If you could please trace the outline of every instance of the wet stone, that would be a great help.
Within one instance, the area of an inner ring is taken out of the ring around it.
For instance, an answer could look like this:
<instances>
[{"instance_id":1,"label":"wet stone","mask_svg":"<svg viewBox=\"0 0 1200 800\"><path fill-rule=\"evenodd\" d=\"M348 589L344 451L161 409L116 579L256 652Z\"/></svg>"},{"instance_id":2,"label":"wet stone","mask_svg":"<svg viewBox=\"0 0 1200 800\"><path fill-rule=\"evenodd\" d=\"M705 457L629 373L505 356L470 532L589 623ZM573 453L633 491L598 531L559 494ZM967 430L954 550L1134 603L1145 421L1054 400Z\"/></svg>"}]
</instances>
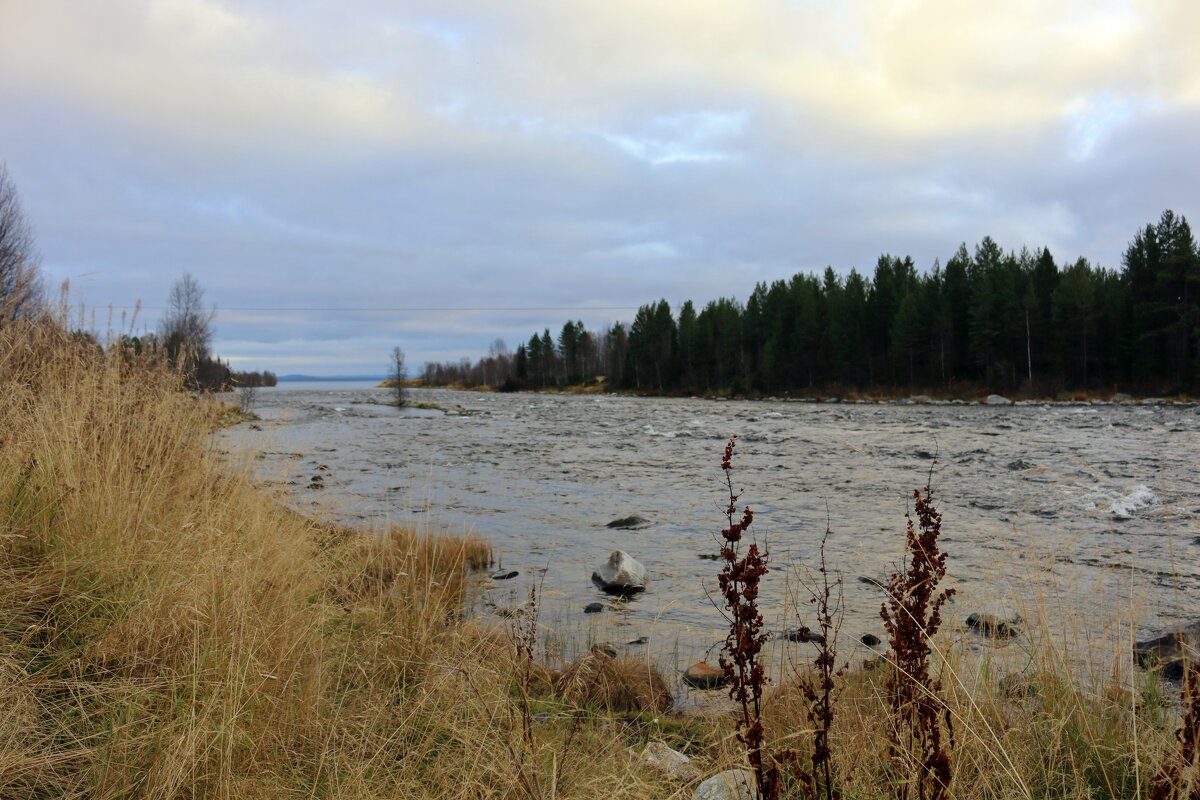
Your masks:
<instances>
[{"instance_id":1,"label":"wet stone","mask_svg":"<svg viewBox=\"0 0 1200 800\"><path fill-rule=\"evenodd\" d=\"M804 628L798 629L791 629L784 632L783 636L787 641L797 643L805 643L824 644L825 640L824 636L820 634Z\"/></svg>"},{"instance_id":2,"label":"wet stone","mask_svg":"<svg viewBox=\"0 0 1200 800\"><path fill-rule=\"evenodd\" d=\"M607 528L613 529L634 530L644 528L650 525L650 521L638 515L637 514L613 520L606 525Z\"/></svg>"},{"instance_id":3,"label":"wet stone","mask_svg":"<svg viewBox=\"0 0 1200 800\"><path fill-rule=\"evenodd\" d=\"M1013 638L1021 634L1018 625L1019 619L1004 619L994 614L976 612L969 615L966 620L967 627L986 637L996 639L1004 639Z\"/></svg>"},{"instance_id":4,"label":"wet stone","mask_svg":"<svg viewBox=\"0 0 1200 800\"><path fill-rule=\"evenodd\" d=\"M1134 658L1138 666L1148 669L1158 669L1165 678L1172 680L1180 680L1183 676L1185 661L1195 661L1200 658L1200 620L1160 636L1135 643L1133 647Z\"/></svg>"}]
</instances>

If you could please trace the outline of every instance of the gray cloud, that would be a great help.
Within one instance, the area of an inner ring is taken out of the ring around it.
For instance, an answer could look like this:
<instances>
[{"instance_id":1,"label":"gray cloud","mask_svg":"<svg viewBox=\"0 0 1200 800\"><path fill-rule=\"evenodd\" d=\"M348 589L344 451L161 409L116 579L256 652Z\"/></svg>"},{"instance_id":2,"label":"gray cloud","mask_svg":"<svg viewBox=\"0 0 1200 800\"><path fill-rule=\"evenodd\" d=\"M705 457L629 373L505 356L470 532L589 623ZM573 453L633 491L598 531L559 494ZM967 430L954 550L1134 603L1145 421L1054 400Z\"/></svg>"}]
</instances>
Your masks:
<instances>
[{"instance_id":1,"label":"gray cloud","mask_svg":"<svg viewBox=\"0 0 1200 800\"><path fill-rule=\"evenodd\" d=\"M0 149L36 226L47 271L92 307L159 305L183 270L195 274L219 309L217 349L243 366L330 373L380 371L392 343L404 345L412 362L480 354L496 336L515 342L571 316L594 328L632 313L582 308L746 295L755 282L830 266L870 271L879 252L911 254L923 267L990 233L1006 248L1047 245L1062 259L1083 255L1113 267L1132 233L1168 206L1188 214L1200 168L1191 140L1200 122L1200 60L1186 39L1200 21L1192 5L1155 2L1096 11L1090 3L1015 3L981 13L945 0L908 4L902 13L869 3L822 5L774 2L504 4L453 2L395 4L220 4L211 0L121 1L99 8L47 0L6 10L0 43ZM301 312L232 311L242 308L548 308L544 311Z\"/></svg>"}]
</instances>

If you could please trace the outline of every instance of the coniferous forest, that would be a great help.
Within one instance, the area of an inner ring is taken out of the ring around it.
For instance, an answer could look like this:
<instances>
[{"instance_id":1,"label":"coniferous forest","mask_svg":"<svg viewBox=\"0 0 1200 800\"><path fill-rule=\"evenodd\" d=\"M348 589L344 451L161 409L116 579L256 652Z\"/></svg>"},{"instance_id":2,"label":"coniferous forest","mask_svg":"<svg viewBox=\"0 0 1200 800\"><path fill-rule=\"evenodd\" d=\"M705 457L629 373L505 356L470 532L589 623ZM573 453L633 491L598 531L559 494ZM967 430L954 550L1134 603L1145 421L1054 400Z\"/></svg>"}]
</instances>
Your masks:
<instances>
[{"instance_id":1,"label":"coniferous forest","mask_svg":"<svg viewBox=\"0 0 1200 800\"><path fill-rule=\"evenodd\" d=\"M603 377L606 386L659 393L769 393L839 391L1021 391L1045 396L1068 390L1118 389L1143 393L1189 393L1200 377L1200 251L1186 218L1167 211L1132 237L1118 271L1094 265L1084 258L1063 264L1047 249L1006 252L989 236L970 249L964 244L944 263L921 272L910 257L880 256L870 277L852 269L844 278L829 267L822 275L798 273L789 279L757 284L746 300L719 297L699 308L690 300L674 311L665 299L640 306L630 324L616 323L595 333L579 322L567 321L555 337L547 327L511 352L498 341L481 360L426 365L422 377L427 385L488 385L512 389L579 385Z\"/></svg>"}]
</instances>

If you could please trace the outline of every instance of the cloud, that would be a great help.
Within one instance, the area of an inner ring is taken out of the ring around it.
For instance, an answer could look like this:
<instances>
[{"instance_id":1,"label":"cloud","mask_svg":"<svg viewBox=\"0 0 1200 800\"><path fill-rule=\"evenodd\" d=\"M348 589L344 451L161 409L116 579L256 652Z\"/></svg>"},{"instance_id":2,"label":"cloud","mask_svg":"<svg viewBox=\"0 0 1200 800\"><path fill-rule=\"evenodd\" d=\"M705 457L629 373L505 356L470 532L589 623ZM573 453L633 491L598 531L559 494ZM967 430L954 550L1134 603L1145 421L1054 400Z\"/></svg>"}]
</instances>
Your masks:
<instances>
[{"instance_id":1,"label":"cloud","mask_svg":"<svg viewBox=\"0 0 1200 800\"><path fill-rule=\"evenodd\" d=\"M1168 206L1191 214L1200 163L1191 142L1200 120L1200 50L1191 46L1200 5L1172 0L987 4L957 0L821 3L804 0L691 0L486 3L470 0L353 3L192 0L117 0L102 4L42 0L5 6L0 18L0 148L36 226L47 270L95 306L160 303L181 271L195 273L218 307L375 307L544 308L537 311L408 314L221 312L217 346L250 366L273 367L266 354L317 359L329 371L369 371L398 338L410 343L409 360L479 353L498 335L513 343L571 316L595 327L632 314L586 308L746 295L755 283L805 270L870 268L879 252L911 253L922 267L989 233L1007 247L1048 245L1063 259L1082 254L1114 267L1132 232Z\"/></svg>"}]
</instances>

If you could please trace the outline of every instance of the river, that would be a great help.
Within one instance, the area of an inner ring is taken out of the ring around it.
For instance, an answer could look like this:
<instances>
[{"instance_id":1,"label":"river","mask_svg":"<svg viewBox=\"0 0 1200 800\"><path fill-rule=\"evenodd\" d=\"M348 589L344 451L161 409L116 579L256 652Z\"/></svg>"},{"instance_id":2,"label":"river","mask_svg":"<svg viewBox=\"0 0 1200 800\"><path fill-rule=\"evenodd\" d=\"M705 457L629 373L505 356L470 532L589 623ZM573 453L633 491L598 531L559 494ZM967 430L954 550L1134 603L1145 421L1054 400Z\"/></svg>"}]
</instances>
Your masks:
<instances>
[{"instance_id":1,"label":"river","mask_svg":"<svg viewBox=\"0 0 1200 800\"><path fill-rule=\"evenodd\" d=\"M486 614L522 603L532 581L541 585L543 642L567 657L598 641L678 666L711 655L723 636L721 614L714 605L724 490L720 462L725 439L737 435L734 481L756 516L752 529L769 547L772 568L763 588L768 628L779 631L797 626L810 607L794 570L815 569L821 535L829 525L827 563L844 576L843 652L857 658L861 634L882 635L879 587L903 555L905 517L913 491L931 477L943 521L942 548L949 553L947 584L959 592L947 612L947 630L957 630L972 610L1022 615L1040 634L1099 642L1155 633L1200 616L1200 411L1192 406L846 404L646 398L605 395L497 394L414 389L410 400L439 408L401 410L381 404L390 395L366 384L330 384L260 389L255 400L261 431L243 423L224 435L223 446L250 454L260 481L285 488L295 507L341 521L374 526L388 520L439 530L476 532L492 540L509 580L488 581L482 607ZM606 597L589 581L592 570L618 548L636 557L649 571L648 590L624 602ZM607 522L634 514L649 521L639 530L609 529ZM605 613L582 614L592 601L605 604Z\"/></svg>"}]
</instances>

